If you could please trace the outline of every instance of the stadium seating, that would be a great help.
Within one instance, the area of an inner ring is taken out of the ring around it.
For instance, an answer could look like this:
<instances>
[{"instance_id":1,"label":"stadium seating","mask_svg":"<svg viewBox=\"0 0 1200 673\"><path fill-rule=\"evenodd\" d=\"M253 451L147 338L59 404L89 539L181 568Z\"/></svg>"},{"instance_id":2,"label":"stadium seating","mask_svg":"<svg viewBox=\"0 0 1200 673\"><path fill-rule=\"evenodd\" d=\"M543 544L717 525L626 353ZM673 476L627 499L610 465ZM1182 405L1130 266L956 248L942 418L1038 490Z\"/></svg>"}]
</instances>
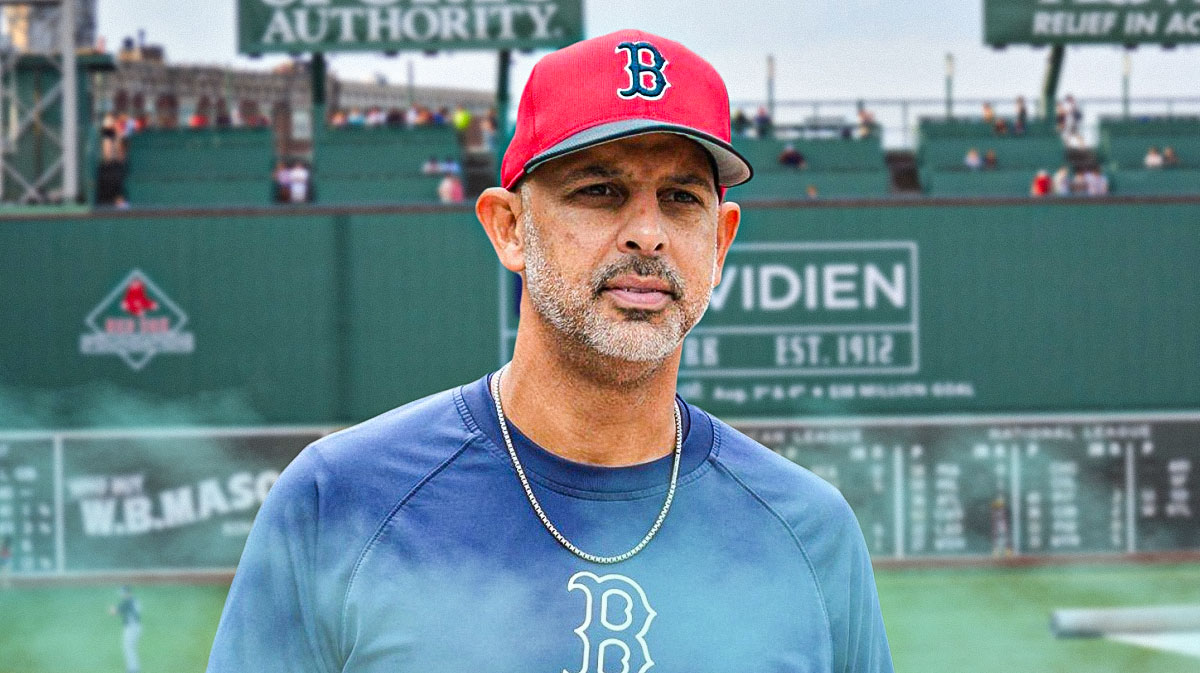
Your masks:
<instances>
[{"instance_id":1,"label":"stadium seating","mask_svg":"<svg viewBox=\"0 0 1200 673\"><path fill-rule=\"evenodd\" d=\"M1098 151L1102 159L1112 169L1142 168L1148 148L1153 146L1161 150L1166 147L1173 147L1183 167L1200 167L1200 117L1171 117L1167 118L1102 118L1100 126L1100 143ZM1194 182L1190 191L1195 192L1197 188Z\"/></svg>"},{"instance_id":2,"label":"stadium seating","mask_svg":"<svg viewBox=\"0 0 1200 673\"><path fill-rule=\"evenodd\" d=\"M953 170L932 170L922 171L922 186L927 194L935 196L963 197L976 196L985 197L1028 196L1036 170L1022 168L1003 170L1005 169L971 171L963 169Z\"/></svg>"},{"instance_id":3,"label":"stadium seating","mask_svg":"<svg viewBox=\"0 0 1200 673\"><path fill-rule=\"evenodd\" d=\"M773 169L792 170L779 165L778 157L787 144L791 144L806 158L808 170L822 172L826 171L859 170L869 171L886 169L884 155L878 134L860 140L826 139L798 139L794 140L734 138L734 147L752 163L758 173L768 172Z\"/></svg>"},{"instance_id":4,"label":"stadium seating","mask_svg":"<svg viewBox=\"0 0 1200 673\"><path fill-rule=\"evenodd\" d=\"M1029 124L1023 134L997 135L992 125L979 119L959 119L927 118L920 121L917 157L918 169L923 190L928 194L936 196L1011 196L1028 195L1031 182L1038 168L1053 171L1066 162L1064 145L1053 124L1038 122ZM964 158L970 149L976 149L981 156L994 149L997 159L997 169L974 171L964 168Z\"/></svg>"},{"instance_id":5,"label":"stadium seating","mask_svg":"<svg viewBox=\"0 0 1200 673\"><path fill-rule=\"evenodd\" d=\"M383 127L347 127L327 130L320 134L314 157L315 198L318 203L343 205L369 203L436 202L440 176L423 175L421 170L424 163L431 157L441 160L452 158L461 163L461 151L454 130L449 127L433 127L406 129Z\"/></svg>"},{"instance_id":6,"label":"stadium seating","mask_svg":"<svg viewBox=\"0 0 1200 673\"><path fill-rule=\"evenodd\" d=\"M1064 162L1064 146L1053 126L1031 124L1023 135L996 135L992 126L981 121L973 122L958 120L935 120L923 119L920 124L917 158L919 166L924 169L944 170L962 168L965 155L972 147L982 154L995 149L999 168L1008 169L1024 168L1035 169L1042 168L1052 170Z\"/></svg>"},{"instance_id":7,"label":"stadium seating","mask_svg":"<svg viewBox=\"0 0 1200 673\"><path fill-rule=\"evenodd\" d=\"M734 147L752 163L756 175L748 184L731 189L730 199L804 199L810 185L815 187L820 198L879 198L888 195L890 178L879 136L875 135L862 139L777 139L735 138ZM808 167L800 169L779 165L779 155L789 143L804 156Z\"/></svg>"},{"instance_id":8,"label":"stadium seating","mask_svg":"<svg viewBox=\"0 0 1200 673\"><path fill-rule=\"evenodd\" d=\"M890 176L887 170L864 171L817 171L809 170L759 171L756 165L756 176L745 185L732 188L728 197L734 200L805 199L809 185L815 187L819 198L881 198L888 195Z\"/></svg>"},{"instance_id":9,"label":"stadium seating","mask_svg":"<svg viewBox=\"0 0 1200 673\"><path fill-rule=\"evenodd\" d=\"M139 206L228 206L269 205L272 201L272 172L275 152L272 131L268 128L229 128L225 129L149 129L129 137L128 164L125 188L130 203Z\"/></svg>"},{"instance_id":10,"label":"stadium seating","mask_svg":"<svg viewBox=\"0 0 1200 673\"><path fill-rule=\"evenodd\" d=\"M1124 168L1109 171L1111 189L1111 193L1123 195L1161 195L1194 194L1200 192L1200 168L1181 168L1164 169Z\"/></svg>"}]
</instances>

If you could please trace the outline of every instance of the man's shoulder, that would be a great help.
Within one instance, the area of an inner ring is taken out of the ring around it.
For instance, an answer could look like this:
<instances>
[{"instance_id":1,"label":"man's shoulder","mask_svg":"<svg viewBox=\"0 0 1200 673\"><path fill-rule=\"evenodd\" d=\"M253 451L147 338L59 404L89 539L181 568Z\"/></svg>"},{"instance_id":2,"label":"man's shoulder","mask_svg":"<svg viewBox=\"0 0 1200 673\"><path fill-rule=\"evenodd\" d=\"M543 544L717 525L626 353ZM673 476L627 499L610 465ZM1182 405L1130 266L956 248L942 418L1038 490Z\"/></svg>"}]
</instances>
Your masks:
<instances>
[{"instance_id":1,"label":"man's shoulder","mask_svg":"<svg viewBox=\"0 0 1200 673\"><path fill-rule=\"evenodd\" d=\"M822 520L854 521L854 516L842 494L832 485L809 470L786 458L726 423L713 417L714 430L720 442L720 450L716 458L719 464L738 481L740 485L794 528L805 528L807 522Z\"/></svg>"},{"instance_id":2,"label":"man's shoulder","mask_svg":"<svg viewBox=\"0 0 1200 673\"><path fill-rule=\"evenodd\" d=\"M315 441L303 450L284 473L284 477L316 484L318 490L331 494L355 493L368 497L371 492L392 494L408 485L413 485L452 458L474 437L460 416L460 395L456 387L409 403Z\"/></svg>"}]
</instances>

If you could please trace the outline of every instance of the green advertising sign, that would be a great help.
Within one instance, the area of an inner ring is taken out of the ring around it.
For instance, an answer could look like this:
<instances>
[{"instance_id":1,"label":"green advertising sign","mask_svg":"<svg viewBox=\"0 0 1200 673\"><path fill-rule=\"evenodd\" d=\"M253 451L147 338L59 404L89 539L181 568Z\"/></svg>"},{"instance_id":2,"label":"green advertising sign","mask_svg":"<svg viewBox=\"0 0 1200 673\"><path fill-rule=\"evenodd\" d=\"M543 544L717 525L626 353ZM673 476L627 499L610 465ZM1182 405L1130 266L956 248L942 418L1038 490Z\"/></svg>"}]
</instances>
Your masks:
<instances>
[{"instance_id":1,"label":"green advertising sign","mask_svg":"<svg viewBox=\"0 0 1200 673\"><path fill-rule=\"evenodd\" d=\"M290 52L377 51L448 49L555 48L583 39L582 0L238 0L239 51L243 53Z\"/></svg>"},{"instance_id":2,"label":"green advertising sign","mask_svg":"<svg viewBox=\"0 0 1200 673\"><path fill-rule=\"evenodd\" d=\"M1193 0L984 0L985 42L992 45L1018 44L1105 43L1127 44L1148 43L1174 44L1200 41L1200 4Z\"/></svg>"},{"instance_id":3,"label":"green advertising sign","mask_svg":"<svg viewBox=\"0 0 1200 673\"><path fill-rule=\"evenodd\" d=\"M686 343L680 374L682 378L839 374L865 374L912 373L918 370L917 338L917 245L911 241L841 241L833 242L766 242L735 244L729 253L721 284L714 290L705 322L696 328Z\"/></svg>"},{"instance_id":4,"label":"green advertising sign","mask_svg":"<svg viewBox=\"0 0 1200 673\"><path fill-rule=\"evenodd\" d=\"M259 505L281 471L302 448L324 434L321 430L268 428L255 430L156 432L67 436L63 438L61 489L64 570L77 572L140 569L196 569L235 566Z\"/></svg>"},{"instance_id":5,"label":"green advertising sign","mask_svg":"<svg viewBox=\"0 0 1200 673\"><path fill-rule=\"evenodd\" d=\"M34 576L144 572L204 572L235 567L259 506L282 470L308 444L324 435L330 428L262 427L221 429L194 428L0 434L0 541L8 540L12 573Z\"/></svg>"}]
</instances>

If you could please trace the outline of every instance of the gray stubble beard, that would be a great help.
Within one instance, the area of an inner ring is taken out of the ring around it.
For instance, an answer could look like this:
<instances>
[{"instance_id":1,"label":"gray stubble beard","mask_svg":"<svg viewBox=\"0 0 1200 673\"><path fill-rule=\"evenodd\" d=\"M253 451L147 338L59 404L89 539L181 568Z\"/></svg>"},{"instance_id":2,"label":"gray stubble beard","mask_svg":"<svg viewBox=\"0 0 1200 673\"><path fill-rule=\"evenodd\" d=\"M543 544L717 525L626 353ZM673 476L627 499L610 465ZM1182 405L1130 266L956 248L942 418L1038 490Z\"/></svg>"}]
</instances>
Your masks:
<instances>
[{"instance_id":1,"label":"gray stubble beard","mask_svg":"<svg viewBox=\"0 0 1200 673\"><path fill-rule=\"evenodd\" d=\"M706 311L712 291L711 282L698 290L703 295L689 301L689 289L676 271L658 257L630 256L597 269L587 287L571 285L548 260L539 230L523 192L522 199L525 204L520 220L525 236L525 288L538 315L569 341L580 344L607 358L640 363L662 362L675 352L686 335ZM676 293L675 303L663 311L663 324L653 324L654 312L625 310L625 320L613 320L602 314L600 290L609 279L625 273L660 277L670 282Z\"/></svg>"}]
</instances>

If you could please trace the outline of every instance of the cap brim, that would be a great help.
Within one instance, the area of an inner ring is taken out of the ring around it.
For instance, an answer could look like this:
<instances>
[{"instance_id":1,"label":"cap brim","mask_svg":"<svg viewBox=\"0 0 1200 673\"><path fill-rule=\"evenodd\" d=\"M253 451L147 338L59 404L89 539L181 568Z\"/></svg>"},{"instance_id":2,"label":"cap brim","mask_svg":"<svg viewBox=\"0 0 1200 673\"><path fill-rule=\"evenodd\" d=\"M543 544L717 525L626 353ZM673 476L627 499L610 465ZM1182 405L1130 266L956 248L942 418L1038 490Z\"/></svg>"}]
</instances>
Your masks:
<instances>
[{"instance_id":1,"label":"cap brim","mask_svg":"<svg viewBox=\"0 0 1200 673\"><path fill-rule=\"evenodd\" d=\"M749 162L728 143L711 135L690 127L666 123L656 120L635 119L618 121L599 125L579 132L536 155L525 163L523 173L528 174L544 163L574 152L605 143L634 136L655 133L671 133L681 135L697 142L708 152L715 162L718 184L723 187L732 187L750 180L753 175L753 169Z\"/></svg>"}]
</instances>

